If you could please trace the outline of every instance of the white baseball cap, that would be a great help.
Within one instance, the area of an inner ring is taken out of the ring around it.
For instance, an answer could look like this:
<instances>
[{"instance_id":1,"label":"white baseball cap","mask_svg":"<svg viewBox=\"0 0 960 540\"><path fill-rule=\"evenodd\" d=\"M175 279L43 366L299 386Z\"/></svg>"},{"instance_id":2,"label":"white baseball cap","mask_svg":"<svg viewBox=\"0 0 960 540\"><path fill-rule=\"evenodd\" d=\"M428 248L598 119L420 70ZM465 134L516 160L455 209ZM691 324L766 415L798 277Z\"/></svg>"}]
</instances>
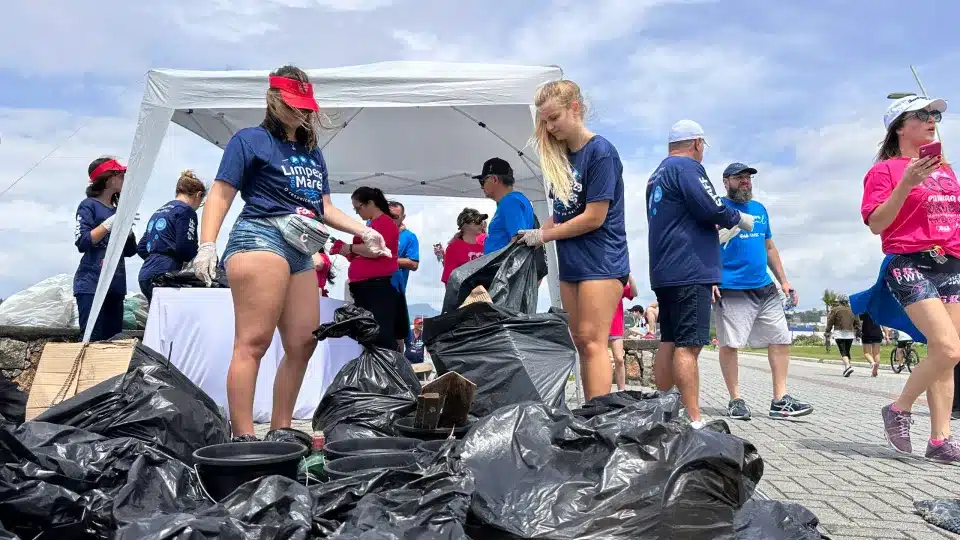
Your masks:
<instances>
[{"instance_id":1,"label":"white baseball cap","mask_svg":"<svg viewBox=\"0 0 960 540\"><path fill-rule=\"evenodd\" d=\"M700 124L691 120L680 120L672 126L669 135L669 142L671 143L691 140L702 139L706 142L704 131Z\"/></svg>"},{"instance_id":2,"label":"white baseball cap","mask_svg":"<svg viewBox=\"0 0 960 540\"><path fill-rule=\"evenodd\" d=\"M920 110L932 105L932 109L944 113L947 109L947 101L938 98L930 99L924 96L918 96L914 95L900 98L895 101L889 106L884 115L884 124L886 129L889 129L891 124L895 122L899 117L905 113Z\"/></svg>"}]
</instances>

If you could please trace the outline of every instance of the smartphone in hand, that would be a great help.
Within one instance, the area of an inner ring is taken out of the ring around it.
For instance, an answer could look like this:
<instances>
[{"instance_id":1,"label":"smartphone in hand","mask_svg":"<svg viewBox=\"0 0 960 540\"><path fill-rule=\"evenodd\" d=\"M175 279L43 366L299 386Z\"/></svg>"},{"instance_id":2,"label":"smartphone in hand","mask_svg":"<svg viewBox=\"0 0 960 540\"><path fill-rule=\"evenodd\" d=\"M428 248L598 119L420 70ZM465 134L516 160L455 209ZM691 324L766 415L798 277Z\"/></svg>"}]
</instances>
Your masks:
<instances>
[{"instance_id":1,"label":"smartphone in hand","mask_svg":"<svg viewBox=\"0 0 960 540\"><path fill-rule=\"evenodd\" d=\"M924 158L934 156L938 156L942 155L942 144L938 141L934 141L934 142L924 145L919 148L919 158Z\"/></svg>"}]
</instances>

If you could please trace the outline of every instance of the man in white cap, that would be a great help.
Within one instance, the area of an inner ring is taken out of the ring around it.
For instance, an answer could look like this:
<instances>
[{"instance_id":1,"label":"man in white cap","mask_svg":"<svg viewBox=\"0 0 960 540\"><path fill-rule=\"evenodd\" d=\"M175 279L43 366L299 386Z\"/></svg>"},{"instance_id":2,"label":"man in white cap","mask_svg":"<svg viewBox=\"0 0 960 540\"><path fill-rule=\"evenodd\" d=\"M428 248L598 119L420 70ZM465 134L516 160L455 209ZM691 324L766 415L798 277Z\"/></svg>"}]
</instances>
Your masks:
<instances>
[{"instance_id":1,"label":"man in white cap","mask_svg":"<svg viewBox=\"0 0 960 540\"><path fill-rule=\"evenodd\" d=\"M728 206L719 198L701 163L707 143L701 126L692 120L681 120L672 127L669 135L668 156L658 167L648 182L646 193L648 212L648 234L650 281L660 307L659 320L661 343L655 357L654 372L658 388L664 392L676 385L693 427L703 427L699 405L699 381L697 360L702 347L710 343L710 312L721 278L720 241L718 230L739 227L747 232L753 230L753 217Z\"/></svg>"}]
</instances>

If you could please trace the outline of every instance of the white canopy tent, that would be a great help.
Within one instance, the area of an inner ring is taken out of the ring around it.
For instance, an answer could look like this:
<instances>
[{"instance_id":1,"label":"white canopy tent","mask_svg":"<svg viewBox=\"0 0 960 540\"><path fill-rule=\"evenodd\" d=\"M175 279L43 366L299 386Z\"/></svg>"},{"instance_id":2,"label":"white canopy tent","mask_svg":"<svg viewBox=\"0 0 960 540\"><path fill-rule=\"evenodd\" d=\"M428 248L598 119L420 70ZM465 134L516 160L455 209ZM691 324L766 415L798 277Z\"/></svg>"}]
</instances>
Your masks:
<instances>
[{"instance_id":1,"label":"white canopy tent","mask_svg":"<svg viewBox=\"0 0 960 540\"><path fill-rule=\"evenodd\" d=\"M483 162L494 156L509 160L515 172L517 189L529 197L542 223L550 213L536 153L523 151L533 131L533 96L538 85L563 77L559 67L420 62L387 62L349 67L308 70L318 104L332 120L333 126L323 137L321 147L329 169L331 189L336 193L350 193L361 185L377 187L391 195L482 197L478 184L470 177L479 173ZM168 126L171 120L222 148L236 131L262 122L269 71L210 71L154 70L149 72L114 230L130 230ZM123 250L125 235L111 235L90 318L95 321ZM552 305L560 306L555 250L547 249L550 271L548 279ZM89 341L92 323L84 334L84 342Z\"/></svg>"}]
</instances>

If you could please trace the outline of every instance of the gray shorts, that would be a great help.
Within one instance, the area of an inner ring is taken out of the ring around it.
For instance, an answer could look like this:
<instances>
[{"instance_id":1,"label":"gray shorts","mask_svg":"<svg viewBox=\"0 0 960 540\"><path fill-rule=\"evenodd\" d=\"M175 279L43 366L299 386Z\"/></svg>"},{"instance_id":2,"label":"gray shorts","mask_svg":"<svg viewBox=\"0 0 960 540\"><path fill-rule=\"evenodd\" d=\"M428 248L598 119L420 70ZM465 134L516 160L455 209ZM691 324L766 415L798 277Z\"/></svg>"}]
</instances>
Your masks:
<instances>
[{"instance_id":1,"label":"gray shorts","mask_svg":"<svg viewBox=\"0 0 960 540\"><path fill-rule=\"evenodd\" d=\"M771 345L788 345L792 343L792 337L788 327L781 298L776 285L772 284L762 288L747 290L739 290L721 289L721 298L715 306L717 338L720 346L740 349L746 347L762 348Z\"/></svg>"}]
</instances>

